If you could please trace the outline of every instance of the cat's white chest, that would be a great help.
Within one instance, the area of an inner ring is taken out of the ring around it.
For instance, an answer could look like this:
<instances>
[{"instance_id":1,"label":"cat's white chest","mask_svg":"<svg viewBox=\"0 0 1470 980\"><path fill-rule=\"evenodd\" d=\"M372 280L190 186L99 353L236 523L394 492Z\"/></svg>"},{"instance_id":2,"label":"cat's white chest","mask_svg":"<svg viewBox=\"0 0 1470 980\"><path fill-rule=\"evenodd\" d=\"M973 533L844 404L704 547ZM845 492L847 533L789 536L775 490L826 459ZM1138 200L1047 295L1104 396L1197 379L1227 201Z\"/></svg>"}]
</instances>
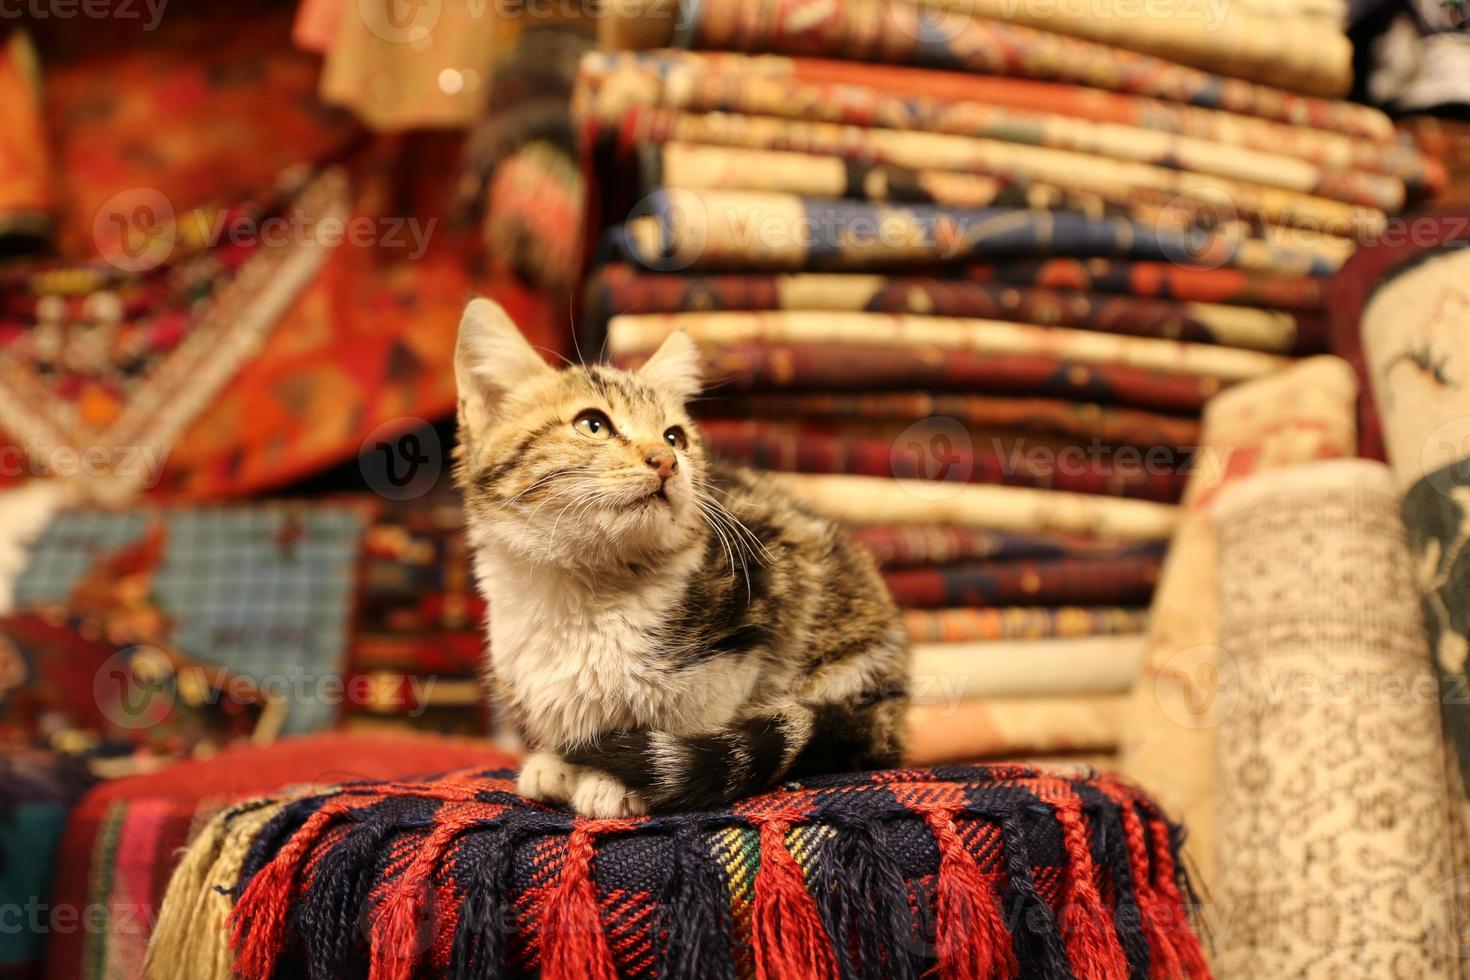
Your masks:
<instances>
[{"instance_id":1,"label":"cat's white chest","mask_svg":"<svg viewBox=\"0 0 1470 980\"><path fill-rule=\"evenodd\" d=\"M569 587L562 576L520 568L514 571L489 563L480 570L491 606L491 658L496 677L518 707L529 741L537 748L554 749L585 742L602 733L633 727L688 733L726 722L750 691L755 675L736 665L721 664L717 675L706 666L672 670L650 636L674 611L683 594L676 582L653 584L642 590L612 596Z\"/></svg>"}]
</instances>

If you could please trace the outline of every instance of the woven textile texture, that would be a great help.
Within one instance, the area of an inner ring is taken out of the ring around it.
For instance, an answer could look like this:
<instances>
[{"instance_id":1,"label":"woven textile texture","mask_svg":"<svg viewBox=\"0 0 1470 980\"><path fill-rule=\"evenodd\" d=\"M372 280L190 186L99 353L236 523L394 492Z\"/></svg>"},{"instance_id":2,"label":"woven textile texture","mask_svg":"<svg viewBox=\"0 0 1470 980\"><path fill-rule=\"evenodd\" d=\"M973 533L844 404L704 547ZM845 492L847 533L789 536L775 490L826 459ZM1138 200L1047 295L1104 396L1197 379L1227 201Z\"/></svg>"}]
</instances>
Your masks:
<instances>
[{"instance_id":1,"label":"woven textile texture","mask_svg":"<svg viewBox=\"0 0 1470 980\"><path fill-rule=\"evenodd\" d=\"M1206 889L1214 878L1215 842L1213 829L1214 753L1219 712L1224 709L1219 678L1214 529L1207 508L1223 486L1256 472L1323 458L1353 456L1356 444L1353 407L1357 387L1350 367L1338 358L1324 356L1306 360L1275 376L1233 389L1211 403L1205 415L1204 447L1185 493L1181 523L1171 543L1151 609L1148 656L1133 692L1122 743L1122 770L1152 789L1169 812L1192 829L1188 849Z\"/></svg>"},{"instance_id":2,"label":"woven textile texture","mask_svg":"<svg viewBox=\"0 0 1470 980\"><path fill-rule=\"evenodd\" d=\"M775 192L668 188L650 194L630 221L610 233L608 244L623 257L653 271L725 269L880 271L887 268L1057 255L1184 263L1316 276L1332 275L1353 249L1349 240L1326 235L1296 237L1290 244L1211 233L1198 234L1132 218L1006 208L872 202ZM1342 213L1338 205L1283 201L1263 210L1333 227L1354 227L1355 215ZM755 126L778 123L782 129L807 125L760 118L750 120L750 129L737 127L727 141L705 133L709 142L763 141ZM812 145L811 152L840 154L852 142L883 130L832 132L829 145ZM1089 165L1086 159L1064 163L1071 173ZM720 127L732 127L740 117L718 116ZM908 148L915 134L897 134ZM1379 229L1381 219L1367 225L1368 234ZM772 233L752 236L752 229L773 229ZM932 152L915 146L911 152Z\"/></svg>"},{"instance_id":3,"label":"woven textile texture","mask_svg":"<svg viewBox=\"0 0 1470 980\"><path fill-rule=\"evenodd\" d=\"M1160 557L1164 551L1163 542L1119 542L1073 535L1016 533L946 525L912 526L876 524L851 526L848 530L854 540L868 550L880 567L887 569L981 561L1002 562L1072 558L1107 560Z\"/></svg>"},{"instance_id":4,"label":"woven textile texture","mask_svg":"<svg viewBox=\"0 0 1470 980\"><path fill-rule=\"evenodd\" d=\"M1361 302L1360 328L1366 369L1383 419L1384 441L1400 494L1430 648L1445 694L1440 704L1451 754L1449 781L1454 822L1455 866L1460 877L1470 873L1470 708L1460 694L1470 682L1470 471L1466 447L1470 445L1470 403L1461 380L1470 375L1464 331L1470 297L1466 277L1470 264L1470 236L1465 215L1457 213L1417 218L1405 244L1365 249L1356 267L1359 281L1343 283L1344 298ZM1459 901L1465 902L1467 889L1462 887Z\"/></svg>"},{"instance_id":5,"label":"woven textile texture","mask_svg":"<svg viewBox=\"0 0 1470 980\"><path fill-rule=\"evenodd\" d=\"M1444 244L1431 248L1387 253L1364 306L1360 325L1367 367L1381 413L1388 456L1404 498L1404 518L1418 565L1425 618L1436 662L1447 683L1466 684L1470 629L1470 517L1470 472L1465 437L1470 434L1470 401L1460 380L1470 376L1470 363L1463 332L1470 305L1466 276L1470 268L1470 224L1447 216L1431 226ZM1447 701L1442 711L1463 772L1470 773L1470 707Z\"/></svg>"},{"instance_id":6,"label":"woven textile texture","mask_svg":"<svg viewBox=\"0 0 1470 980\"><path fill-rule=\"evenodd\" d=\"M910 639L916 643L942 643L1074 637L1144 633L1148 624L1147 609L1116 607L1011 607L992 609L970 609L908 610L903 613Z\"/></svg>"},{"instance_id":7,"label":"woven textile texture","mask_svg":"<svg viewBox=\"0 0 1470 980\"><path fill-rule=\"evenodd\" d=\"M975 442L951 447L937 473L933 460L922 452L911 452L895 439L901 434L895 425L891 432L856 433L834 432L820 421L803 426L737 418L701 420L701 434L710 453L764 469L814 473L843 473L904 478L934 477L955 482L984 483L1129 497L1173 503L1179 499L1186 478L1182 469L1144 468L1144 449L1131 452L1137 465L1119 464L1103 457L1106 446L1099 440L1093 441L1094 456L1088 457L1085 443L1071 453L1078 458L1059 461L1048 444L1036 453L1026 431L1010 439L967 430ZM1176 455L1168 446L1162 447L1163 459L1173 461Z\"/></svg>"},{"instance_id":8,"label":"woven textile texture","mask_svg":"<svg viewBox=\"0 0 1470 980\"><path fill-rule=\"evenodd\" d=\"M1315 353L1324 350L1325 338L1317 320L1280 311L1038 287L1020 287L1003 281L970 281L907 276L798 274L786 276L683 276L639 274L634 266L616 265L599 268L589 285L592 314L601 324L616 314L699 311L814 310L901 313L1003 320L1249 348L1280 353Z\"/></svg>"},{"instance_id":9,"label":"woven textile texture","mask_svg":"<svg viewBox=\"0 0 1470 980\"><path fill-rule=\"evenodd\" d=\"M55 858L70 806L92 780L83 765L73 759L0 741L0 892L13 907L49 902ZM43 919L13 915L0 937L0 976L26 976L39 966L49 923Z\"/></svg>"},{"instance_id":10,"label":"woven textile texture","mask_svg":"<svg viewBox=\"0 0 1470 980\"><path fill-rule=\"evenodd\" d=\"M13 271L0 280L4 309L0 314L0 428L27 448L30 458L24 475L49 475L75 480L81 490L97 494L131 492L154 486L176 440L255 353L331 249L312 233L317 221L345 218L347 192L343 173L332 170L306 178L297 170L268 193L222 206L202 208L146 232L125 229L116 243L100 243L112 266L97 261L72 267L50 264ZM269 240L246 233L238 244L233 228L256 229L268 221L301 224L302 237ZM167 207L141 192L99 219L142 209ZM87 479L77 480L77 466L64 470L54 457L63 452L88 455Z\"/></svg>"},{"instance_id":11,"label":"woven textile texture","mask_svg":"<svg viewBox=\"0 0 1470 980\"><path fill-rule=\"evenodd\" d=\"M986 353L946 345L912 342L878 343L839 343L741 341L702 346L703 377L719 381L721 393L788 389L830 391L881 390L983 391L996 394L1038 395L1126 405L1164 411L1196 412L1225 386L1221 379L1115 363L1076 360L1052 352L1020 354ZM612 352L613 362L631 370L641 365L652 352Z\"/></svg>"},{"instance_id":12,"label":"woven textile texture","mask_svg":"<svg viewBox=\"0 0 1470 980\"><path fill-rule=\"evenodd\" d=\"M1085 753L1112 753L1118 748L1128 696L1115 694L1049 694L1038 696L982 697L949 701L943 697L910 708L907 756L917 764L937 764Z\"/></svg>"},{"instance_id":13,"label":"woven textile texture","mask_svg":"<svg viewBox=\"0 0 1470 980\"><path fill-rule=\"evenodd\" d=\"M1036 561L970 562L931 567L885 571L884 580L900 607L938 608L945 607L999 607L1025 605L1096 604L1137 605L1147 603L1158 579L1160 561L1155 557L1099 559L1069 558Z\"/></svg>"},{"instance_id":14,"label":"woven textile texture","mask_svg":"<svg viewBox=\"0 0 1470 980\"><path fill-rule=\"evenodd\" d=\"M704 397L696 410L711 417L730 416L754 420L793 419L857 425L896 424L905 426L936 416L949 417L980 430L1015 429L1043 435L1094 439L1113 445L1194 447L1201 433L1198 419L1060 399L995 396L983 394L933 394L926 392L866 392L791 394L776 392L751 396L722 396L717 390Z\"/></svg>"},{"instance_id":15,"label":"woven textile texture","mask_svg":"<svg viewBox=\"0 0 1470 980\"><path fill-rule=\"evenodd\" d=\"M916 698L922 689L931 696L951 695L960 699L970 699L1083 694L1120 694L1130 689L1144 655L1144 637L1140 634L1058 639L1039 641L916 644L911 672Z\"/></svg>"},{"instance_id":16,"label":"woven textile texture","mask_svg":"<svg viewBox=\"0 0 1470 980\"><path fill-rule=\"evenodd\" d=\"M472 770L423 781L353 784L245 804L220 816L197 837L170 886L150 952L155 977L215 980L234 975L262 979L289 961L309 977L474 977L530 972L554 980L590 977L779 978L910 976L935 965L942 976L1052 977L1207 976L1197 941L1189 930L1172 829L1141 793L1114 779L1072 771L998 766L899 771L823 779L744 801L729 810L622 821L580 821L515 797L513 772Z\"/></svg>"},{"instance_id":17,"label":"woven textile texture","mask_svg":"<svg viewBox=\"0 0 1470 980\"><path fill-rule=\"evenodd\" d=\"M1381 462L1345 460L1294 467L1253 477L1222 492L1217 504L1220 643L1230 708L1222 713L1216 744L1218 868L1212 899L1231 916L1214 952L1220 975L1241 977L1444 978L1461 975L1455 956L1462 922L1456 910L1438 687L1421 627L1414 573L1392 476Z\"/></svg>"},{"instance_id":18,"label":"woven textile texture","mask_svg":"<svg viewBox=\"0 0 1470 980\"><path fill-rule=\"evenodd\" d=\"M22 610L56 606L68 600L80 582L110 559L157 535L160 546L147 550L146 567L146 601L160 612L166 635L149 638L184 652L192 659L229 668L274 688L289 704L284 730L297 733L323 729L332 724L337 706L322 697L291 697L291 692L321 692L320 684L340 681L346 671L349 628L355 592L354 576L366 515L354 508L286 503L248 507L143 509L117 512L74 510L59 515L34 544L29 563L15 584L15 605Z\"/></svg>"},{"instance_id":19,"label":"woven textile texture","mask_svg":"<svg viewBox=\"0 0 1470 980\"><path fill-rule=\"evenodd\" d=\"M437 766L504 766L512 760L482 741L413 737L324 736L283 739L269 746L231 748L211 758L178 763L154 773L104 781L82 797L71 810L57 856L54 888L47 899L55 907L95 910L105 924L103 929L52 930L47 937L45 980L113 980L143 976L143 958L168 881L185 847L215 815L240 801L295 784L350 779L391 779Z\"/></svg>"},{"instance_id":20,"label":"woven textile texture","mask_svg":"<svg viewBox=\"0 0 1470 980\"><path fill-rule=\"evenodd\" d=\"M1123 92L1131 92L1349 132L1386 141L1392 126L1380 112L1350 103L1312 98L1186 67L1184 53L1174 48L1161 52L1168 60L1129 53L1139 40L1151 40L1151 18L1107 16L1106 8L1073 8L1070 22L1055 9L1033 11L1041 22L1022 27L1024 13L995 2L948 3L951 11L885 0L860 0L833 6L798 0L752 4L731 0L709 0L682 5L672 0L651 0L640 22L637 3L621 5L618 12L634 23L609 22L604 28L606 40L616 47L663 47L675 40L674 25L682 16L689 28L679 40L704 48L822 55L859 61L925 65L949 70L1059 80ZM1321 56L1324 38L1346 72L1345 39L1317 24L1308 43L1295 36L1288 43L1304 47L1295 56ZM1301 29L1308 22L1282 19L1274 6L1273 17L1264 28L1259 17L1250 17L1260 35L1249 46L1257 49L1283 42L1282 23ZM1197 16L1162 25L1200 44L1233 46L1219 31L1202 31ZM1067 35L1090 28L1121 28L1125 36L1103 38L1117 47ZM1277 58L1276 67L1296 69L1287 77L1294 88L1307 81L1299 61ZM1339 75L1323 91L1336 96L1346 88L1347 77ZM1243 75L1232 64L1226 74Z\"/></svg>"},{"instance_id":21,"label":"woven textile texture","mask_svg":"<svg viewBox=\"0 0 1470 980\"><path fill-rule=\"evenodd\" d=\"M825 62L662 52L638 56L611 55L589 60L584 67L598 96L606 93L611 105L594 107L602 115L620 110L630 87L654 90L653 104L695 112L712 111L819 120L996 140L1096 155L1293 190L1379 209L1398 209L1405 201L1405 181L1395 176L1354 168L1344 159L1325 166L1299 155L1301 138L1253 120L1201 113L1186 134L1159 127L1183 121L1165 107L1155 119L1144 99L1108 98L1079 87L865 66L863 70ZM1404 160L1424 172L1430 167L1413 149L1389 147L1385 159L1361 161L1380 167ZM1263 127L1276 137L1274 144L1264 138Z\"/></svg>"},{"instance_id":22,"label":"woven textile texture","mask_svg":"<svg viewBox=\"0 0 1470 980\"><path fill-rule=\"evenodd\" d=\"M1292 363L1281 356L1234 348L999 321L872 313L751 312L620 315L609 326L608 347L613 356L650 355L668 335L679 329L701 344L716 347L744 343L848 344L907 345L1007 356L1052 356L1087 364L1134 367L1217 380L1226 384L1270 375Z\"/></svg>"},{"instance_id":23,"label":"woven textile texture","mask_svg":"<svg viewBox=\"0 0 1470 980\"><path fill-rule=\"evenodd\" d=\"M817 119L979 136L977 128L1001 114L1030 125L1065 119L1147 131L1151 140L1171 136L1220 148L1225 159L1235 155L1226 145L1309 163L1324 173L1362 172L1397 177L1416 192L1434 193L1444 187L1446 175L1428 147L1416 149L1389 139L1353 137L1351 124L1324 118L1304 125L1300 116L1292 122L1186 105L1145 95L1109 92L1109 79L1087 79L1078 84L948 70L940 71L766 55L756 58L732 53L659 51L630 55L609 54L583 63L584 73L601 74L658 70L678 84L663 88L661 103L697 110L752 111L786 116L792 109L771 96L777 93ZM1333 106L1346 116L1362 111L1358 106L1338 102ZM747 76L746 86L734 85L729 78L735 71ZM1285 165L1298 176L1312 173L1296 164ZM1011 25L987 24L987 29L1005 32Z\"/></svg>"}]
</instances>

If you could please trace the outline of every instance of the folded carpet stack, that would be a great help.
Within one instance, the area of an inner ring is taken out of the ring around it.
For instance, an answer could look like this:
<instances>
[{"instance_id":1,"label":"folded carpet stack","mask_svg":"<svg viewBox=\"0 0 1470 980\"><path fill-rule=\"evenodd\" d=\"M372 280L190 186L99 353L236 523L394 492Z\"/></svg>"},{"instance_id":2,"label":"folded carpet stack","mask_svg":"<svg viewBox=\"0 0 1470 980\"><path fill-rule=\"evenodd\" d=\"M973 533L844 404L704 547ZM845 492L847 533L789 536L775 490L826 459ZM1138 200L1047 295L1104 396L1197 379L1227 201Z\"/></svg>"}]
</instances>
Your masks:
<instances>
[{"instance_id":1,"label":"folded carpet stack","mask_svg":"<svg viewBox=\"0 0 1470 980\"><path fill-rule=\"evenodd\" d=\"M850 525L877 559L918 643L954 646L920 653L912 733L918 762L1118 749L1130 689L1141 665L1158 669L1160 641L1142 641L1169 540L1206 456L1257 448L1251 421L1201 439L1202 407L1227 388L1260 384L1332 347L1323 308L1326 277L1406 203L1442 188L1446 172L1398 137L1384 114L1346 101L1349 50L1335 5L1232 6L1204 31L1187 3L1137 10L1106 2L1037 20L988 0L946 2L763 0L649 0L621 6L602 22L603 50L584 57L573 102L595 192L582 348L636 367L675 329L700 343L711 388L698 406L707 443L717 453L776 472L814 507ZM1059 665L1071 656L1078 670L1046 669L1049 686L1017 688L1009 671L1015 661ZM1303 376L1332 390L1345 366L1334 361ZM1177 588L1189 590L1191 559L1176 560Z\"/></svg>"},{"instance_id":2,"label":"folded carpet stack","mask_svg":"<svg viewBox=\"0 0 1470 980\"><path fill-rule=\"evenodd\" d=\"M729 978L914 977L931 970L941 977L1208 977L1189 919L1190 891L1177 860L1177 833L1147 798L1125 783L1078 769L995 765L823 778L746 800L729 809L626 820L584 821L516 796L513 770L468 769L431 779L349 783L257 800L226 810L200 831L175 872L149 947L150 976L202 980L275 977L282 969L311 978L442 976L456 978L533 974L555 980L625 977Z\"/></svg>"}]
</instances>

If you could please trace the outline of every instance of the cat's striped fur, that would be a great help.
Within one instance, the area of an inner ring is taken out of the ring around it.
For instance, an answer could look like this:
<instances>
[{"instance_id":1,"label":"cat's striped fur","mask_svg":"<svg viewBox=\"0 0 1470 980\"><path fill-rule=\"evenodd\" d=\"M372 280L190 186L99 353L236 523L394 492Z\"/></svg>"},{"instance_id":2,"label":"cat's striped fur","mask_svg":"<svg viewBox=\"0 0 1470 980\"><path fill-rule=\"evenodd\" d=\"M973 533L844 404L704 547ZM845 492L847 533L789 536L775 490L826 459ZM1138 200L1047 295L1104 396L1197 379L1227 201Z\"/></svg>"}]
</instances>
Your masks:
<instances>
[{"instance_id":1,"label":"cat's striped fur","mask_svg":"<svg viewBox=\"0 0 1470 980\"><path fill-rule=\"evenodd\" d=\"M523 794L601 817L718 804L804 774L893 765L899 758L910 654L900 618L870 559L841 532L753 474L708 463L685 404L699 389L697 352L686 336L675 333L637 374L601 366L552 369L541 360L496 305L477 299L464 312L456 358L460 432L458 468L479 585L489 602L490 674L497 699L531 748L519 781Z\"/></svg>"}]
</instances>

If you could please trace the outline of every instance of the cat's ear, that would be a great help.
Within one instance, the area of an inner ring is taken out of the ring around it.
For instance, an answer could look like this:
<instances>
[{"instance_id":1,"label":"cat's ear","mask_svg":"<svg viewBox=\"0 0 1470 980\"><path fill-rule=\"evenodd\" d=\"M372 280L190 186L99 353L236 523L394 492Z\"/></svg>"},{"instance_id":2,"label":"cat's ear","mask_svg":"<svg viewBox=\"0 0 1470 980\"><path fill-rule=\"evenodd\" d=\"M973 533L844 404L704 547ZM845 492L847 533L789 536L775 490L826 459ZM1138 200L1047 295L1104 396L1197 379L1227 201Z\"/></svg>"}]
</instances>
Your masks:
<instances>
[{"instance_id":1,"label":"cat's ear","mask_svg":"<svg viewBox=\"0 0 1470 980\"><path fill-rule=\"evenodd\" d=\"M672 332L645 364L639 369L638 374L653 387L670 393L682 402L694 397L701 390L701 361L698 347L688 335L681 331Z\"/></svg>"},{"instance_id":2,"label":"cat's ear","mask_svg":"<svg viewBox=\"0 0 1470 980\"><path fill-rule=\"evenodd\" d=\"M459 327L454 364L461 427L471 432L482 431L494 418L499 402L505 393L523 381L554 371L525 339L500 305L488 299L475 298L465 307Z\"/></svg>"}]
</instances>

